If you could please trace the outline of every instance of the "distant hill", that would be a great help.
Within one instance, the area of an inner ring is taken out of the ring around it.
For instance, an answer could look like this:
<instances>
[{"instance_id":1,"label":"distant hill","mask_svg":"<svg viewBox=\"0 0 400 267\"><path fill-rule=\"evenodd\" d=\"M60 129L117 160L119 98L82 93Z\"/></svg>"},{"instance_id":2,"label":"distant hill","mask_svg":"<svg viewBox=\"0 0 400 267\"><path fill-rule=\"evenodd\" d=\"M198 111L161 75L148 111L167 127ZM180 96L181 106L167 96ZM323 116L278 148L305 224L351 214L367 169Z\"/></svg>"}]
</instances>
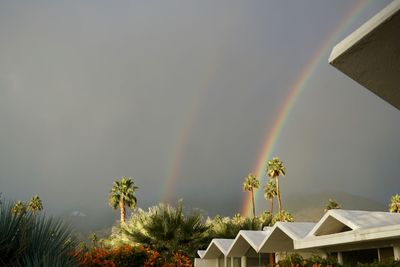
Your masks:
<instances>
[{"instance_id":1,"label":"distant hill","mask_svg":"<svg viewBox=\"0 0 400 267\"><path fill-rule=\"evenodd\" d=\"M383 203L363 197L341 192L320 192L322 193L292 195L283 199L284 208L292 213L296 221L317 221L324 215L324 208L329 198L333 198L341 205L343 209L375 211L387 211L387 207Z\"/></svg>"}]
</instances>

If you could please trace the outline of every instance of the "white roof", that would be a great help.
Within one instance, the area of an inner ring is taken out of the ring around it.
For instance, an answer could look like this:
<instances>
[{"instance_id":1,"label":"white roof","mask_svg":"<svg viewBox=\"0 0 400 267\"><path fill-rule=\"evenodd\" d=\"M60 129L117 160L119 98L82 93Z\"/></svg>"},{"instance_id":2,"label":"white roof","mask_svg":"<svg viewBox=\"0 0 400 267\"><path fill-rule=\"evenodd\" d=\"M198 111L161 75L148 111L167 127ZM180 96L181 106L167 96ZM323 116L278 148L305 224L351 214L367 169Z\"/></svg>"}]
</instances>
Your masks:
<instances>
[{"instance_id":1,"label":"white roof","mask_svg":"<svg viewBox=\"0 0 400 267\"><path fill-rule=\"evenodd\" d=\"M233 242L235 240L231 239L213 239L210 243L205 252L202 256L199 254L202 259L206 259L217 258L223 254L223 255L227 255L228 250Z\"/></svg>"},{"instance_id":2,"label":"white roof","mask_svg":"<svg viewBox=\"0 0 400 267\"><path fill-rule=\"evenodd\" d=\"M207 250L198 250L197 253L200 257L201 258L203 258L206 251Z\"/></svg>"},{"instance_id":3,"label":"white roof","mask_svg":"<svg viewBox=\"0 0 400 267\"><path fill-rule=\"evenodd\" d=\"M292 239L295 240L303 238L311 231L316 224L317 223L303 222L277 222L275 226L277 228L279 228Z\"/></svg>"},{"instance_id":4,"label":"white roof","mask_svg":"<svg viewBox=\"0 0 400 267\"><path fill-rule=\"evenodd\" d=\"M247 252L250 247L254 249L257 253L259 248L266 236L270 234L272 227L266 227L268 228L263 228L265 229L261 231L249 230L240 230L236 237L234 241L231 245L228 251L228 256L239 256L243 255Z\"/></svg>"},{"instance_id":5,"label":"white roof","mask_svg":"<svg viewBox=\"0 0 400 267\"><path fill-rule=\"evenodd\" d=\"M400 227L399 223L394 225L383 226L371 228L362 228L348 232L343 232L335 234L326 235L318 236L308 236L304 239L294 240L294 249L314 249L323 247L336 246L341 246L352 243L353 245L358 244L364 242L381 241L386 240L385 242L395 239L398 241L400 237Z\"/></svg>"},{"instance_id":6,"label":"white roof","mask_svg":"<svg viewBox=\"0 0 400 267\"><path fill-rule=\"evenodd\" d=\"M313 236L331 234L343 232L343 227L347 227L351 230L371 228L391 225L400 224L400 214L396 213L363 211L352 210L332 209L327 212L320 220L310 232L307 236Z\"/></svg>"},{"instance_id":7,"label":"white roof","mask_svg":"<svg viewBox=\"0 0 400 267\"><path fill-rule=\"evenodd\" d=\"M315 223L303 222L277 222L272 228L270 233L266 236L259 247L258 252L271 252L286 251L290 251L294 249L293 241L304 238L311 231L315 225Z\"/></svg>"}]
</instances>

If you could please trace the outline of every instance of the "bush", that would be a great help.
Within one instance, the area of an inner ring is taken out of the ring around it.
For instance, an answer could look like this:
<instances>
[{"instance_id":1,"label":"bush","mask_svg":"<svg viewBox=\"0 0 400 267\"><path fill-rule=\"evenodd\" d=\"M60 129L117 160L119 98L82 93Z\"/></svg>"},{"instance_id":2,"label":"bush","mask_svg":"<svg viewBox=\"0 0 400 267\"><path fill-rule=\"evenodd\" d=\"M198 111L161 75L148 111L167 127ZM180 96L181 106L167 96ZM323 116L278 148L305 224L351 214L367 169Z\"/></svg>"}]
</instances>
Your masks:
<instances>
[{"instance_id":1,"label":"bush","mask_svg":"<svg viewBox=\"0 0 400 267\"><path fill-rule=\"evenodd\" d=\"M204 225L202 221L202 217L201 213L194 211L186 215L183 211L183 205L180 201L176 208L166 204L160 204L157 206L149 208L147 212L140 210L135 213L126 223L114 228L109 240L103 240L103 244L108 247L117 247L124 245L136 246L140 245L148 247L160 253L164 259L167 259L177 252L194 258L197 249L208 245L208 233L207 235L208 226Z\"/></svg>"},{"instance_id":2,"label":"bush","mask_svg":"<svg viewBox=\"0 0 400 267\"><path fill-rule=\"evenodd\" d=\"M314 256L308 259L304 259L301 255L297 254L293 254L291 255L290 255L285 259L278 262L279 266L282 267L337 267L341 266L337 261L335 258L331 257L326 258L326 259L319 256Z\"/></svg>"},{"instance_id":3,"label":"bush","mask_svg":"<svg viewBox=\"0 0 400 267\"><path fill-rule=\"evenodd\" d=\"M79 266L84 267L99 267L103 266L110 267L124 267L133 266L156 267L191 267L192 265L190 259L182 254L178 253L174 253L169 259L165 260L161 257L159 252L146 248L142 246L136 247L128 245L124 245L117 248L94 248L90 251L86 251L82 249L76 252L75 255L79 262Z\"/></svg>"},{"instance_id":4,"label":"bush","mask_svg":"<svg viewBox=\"0 0 400 267\"><path fill-rule=\"evenodd\" d=\"M142 266L148 260L149 256L147 251L143 247L143 249L132 247L127 245L112 249L100 248L94 248L89 251L84 250L86 249L81 249L76 252L75 255L79 262L79 266L96 267L104 266L108 266L112 267L117 266L125 267L132 266Z\"/></svg>"}]
</instances>

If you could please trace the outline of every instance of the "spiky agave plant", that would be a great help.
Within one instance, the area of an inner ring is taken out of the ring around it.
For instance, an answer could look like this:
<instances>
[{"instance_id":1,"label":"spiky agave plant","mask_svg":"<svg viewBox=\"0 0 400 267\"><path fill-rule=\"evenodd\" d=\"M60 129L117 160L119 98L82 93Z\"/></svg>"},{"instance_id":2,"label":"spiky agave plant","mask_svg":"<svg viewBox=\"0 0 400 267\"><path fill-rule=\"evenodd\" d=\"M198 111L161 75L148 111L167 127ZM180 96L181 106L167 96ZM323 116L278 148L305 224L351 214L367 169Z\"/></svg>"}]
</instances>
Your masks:
<instances>
[{"instance_id":1,"label":"spiky agave plant","mask_svg":"<svg viewBox=\"0 0 400 267\"><path fill-rule=\"evenodd\" d=\"M76 246L76 242L72 235L71 231L61 220L52 218L47 218L43 215L39 216L33 216L29 213L21 214L12 214L12 205L8 203L0 208L0 265L11 266L75 266L76 263L71 254L73 250Z\"/></svg>"},{"instance_id":2,"label":"spiky agave plant","mask_svg":"<svg viewBox=\"0 0 400 267\"><path fill-rule=\"evenodd\" d=\"M14 204L10 202L6 202L1 204L0 211L0 266L8 266L11 262L15 261L18 257L22 255L27 242L26 231L27 223L26 225L26 220L29 220L29 215L21 213L14 214L12 211Z\"/></svg>"}]
</instances>

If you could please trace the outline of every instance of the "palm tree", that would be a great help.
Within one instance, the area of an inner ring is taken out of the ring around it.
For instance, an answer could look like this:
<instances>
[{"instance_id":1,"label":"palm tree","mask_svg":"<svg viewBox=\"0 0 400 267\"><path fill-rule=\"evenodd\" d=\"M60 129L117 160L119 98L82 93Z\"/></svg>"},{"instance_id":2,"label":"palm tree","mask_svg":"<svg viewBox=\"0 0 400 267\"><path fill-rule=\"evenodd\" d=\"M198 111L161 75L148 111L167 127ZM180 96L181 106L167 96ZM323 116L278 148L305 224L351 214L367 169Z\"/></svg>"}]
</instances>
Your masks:
<instances>
[{"instance_id":1,"label":"palm tree","mask_svg":"<svg viewBox=\"0 0 400 267\"><path fill-rule=\"evenodd\" d=\"M334 199L329 199L325 206L324 212L327 212L328 210L335 209L341 209L341 205Z\"/></svg>"},{"instance_id":2,"label":"palm tree","mask_svg":"<svg viewBox=\"0 0 400 267\"><path fill-rule=\"evenodd\" d=\"M34 195L36 196L33 196L29 203L27 207L27 210L32 212L32 214L34 214L38 211L44 210L43 209L43 205L41 200L38 195Z\"/></svg>"},{"instance_id":3,"label":"palm tree","mask_svg":"<svg viewBox=\"0 0 400 267\"><path fill-rule=\"evenodd\" d=\"M279 214L281 213L282 209L281 198L279 184L279 177L280 175L285 176L285 168L282 163L278 157L274 157L273 159L268 161L267 168L267 174L270 178L274 179L276 183L276 187L278 203Z\"/></svg>"},{"instance_id":4,"label":"palm tree","mask_svg":"<svg viewBox=\"0 0 400 267\"><path fill-rule=\"evenodd\" d=\"M134 182L131 177L123 176L120 181L115 181L109 195L109 203L111 207L115 209L120 208L120 214L121 222L125 222L126 212L126 205L132 209L136 207L137 201L135 194L135 190L139 188L133 184Z\"/></svg>"},{"instance_id":5,"label":"palm tree","mask_svg":"<svg viewBox=\"0 0 400 267\"><path fill-rule=\"evenodd\" d=\"M258 189L260 185L259 181L256 177L256 176L250 173L245 179L245 180L243 183L243 190L251 192L252 201L253 213L253 221L255 221L256 213L255 208L254 193L254 189Z\"/></svg>"},{"instance_id":6,"label":"palm tree","mask_svg":"<svg viewBox=\"0 0 400 267\"><path fill-rule=\"evenodd\" d=\"M274 199L277 195L277 192L276 185L275 181L271 180L264 186L264 195L265 199L270 200L271 204L270 212L271 214L273 213L274 205Z\"/></svg>"},{"instance_id":7,"label":"palm tree","mask_svg":"<svg viewBox=\"0 0 400 267\"><path fill-rule=\"evenodd\" d=\"M12 208L11 212L13 213L11 214L17 215L21 215L26 213L27 207L26 209L26 205L25 203L21 201L17 201Z\"/></svg>"},{"instance_id":8,"label":"palm tree","mask_svg":"<svg viewBox=\"0 0 400 267\"><path fill-rule=\"evenodd\" d=\"M393 213L400 213L400 195L398 194L394 195L391 198L389 206L389 211Z\"/></svg>"}]
</instances>

